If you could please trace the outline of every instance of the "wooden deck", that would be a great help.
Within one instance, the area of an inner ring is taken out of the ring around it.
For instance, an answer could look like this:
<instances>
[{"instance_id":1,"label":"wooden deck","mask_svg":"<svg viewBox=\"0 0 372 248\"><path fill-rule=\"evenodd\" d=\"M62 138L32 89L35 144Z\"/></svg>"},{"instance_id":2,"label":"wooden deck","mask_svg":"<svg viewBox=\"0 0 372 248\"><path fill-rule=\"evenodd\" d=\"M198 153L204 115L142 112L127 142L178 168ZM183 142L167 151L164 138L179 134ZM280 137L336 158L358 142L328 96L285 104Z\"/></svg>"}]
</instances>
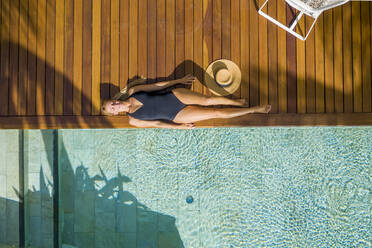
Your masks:
<instances>
[{"instance_id":1,"label":"wooden deck","mask_svg":"<svg viewBox=\"0 0 372 248\"><path fill-rule=\"evenodd\" d=\"M108 117L99 115L101 100L112 96L127 84L128 79L141 75L154 80L179 78L188 73L194 74L198 79L191 89L204 94L211 94L203 84L203 74L208 64L217 59L223 58L232 60L240 66L242 73L241 88L233 94L232 98L248 98L251 106L270 103L273 111L268 115L250 115L229 120L214 120L196 123L200 126L335 125L372 125L371 100L371 58L372 2L355 1L323 13L306 42L297 40L258 15L256 7L264 1L244 0L62 0L1 0L1 9L0 128L90 128L129 127L126 116ZM293 13L283 0L273 0L266 11L282 21L289 23ZM299 32L308 29L312 20L306 19L300 26Z\"/></svg>"}]
</instances>

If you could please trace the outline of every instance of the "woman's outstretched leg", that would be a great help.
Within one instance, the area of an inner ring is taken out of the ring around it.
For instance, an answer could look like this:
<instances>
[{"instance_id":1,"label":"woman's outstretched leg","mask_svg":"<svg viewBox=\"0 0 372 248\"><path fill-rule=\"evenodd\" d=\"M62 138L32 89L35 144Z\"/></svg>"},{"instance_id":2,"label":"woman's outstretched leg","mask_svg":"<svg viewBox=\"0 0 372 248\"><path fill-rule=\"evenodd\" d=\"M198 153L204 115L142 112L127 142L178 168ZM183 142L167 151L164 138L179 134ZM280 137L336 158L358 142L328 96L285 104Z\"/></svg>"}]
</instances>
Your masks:
<instances>
[{"instance_id":1,"label":"woman's outstretched leg","mask_svg":"<svg viewBox=\"0 0 372 248\"><path fill-rule=\"evenodd\" d=\"M203 106L222 105L227 105L243 107L249 106L245 99L236 99L236 100L223 97L219 96L206 96L190 90L183 88L177 88L172 91L177 98L183 103L189 105L199 105Z\"/></svg>"},{"instance_id":2,"label":"woman's outstretched leg","mask_svg":"<svg viewBox=\"0 0 372 248\"><path fill-rule=\"evenodd\" d=\"M217 118L231 118L253 113L268 113L271 109L271 105L265 105L261 106L258 106L250 108L207 108L195 106L188 106L179 112L176 116L173 121L176 123L193 123L199 121Z\"/></svg>"}]
</instances>

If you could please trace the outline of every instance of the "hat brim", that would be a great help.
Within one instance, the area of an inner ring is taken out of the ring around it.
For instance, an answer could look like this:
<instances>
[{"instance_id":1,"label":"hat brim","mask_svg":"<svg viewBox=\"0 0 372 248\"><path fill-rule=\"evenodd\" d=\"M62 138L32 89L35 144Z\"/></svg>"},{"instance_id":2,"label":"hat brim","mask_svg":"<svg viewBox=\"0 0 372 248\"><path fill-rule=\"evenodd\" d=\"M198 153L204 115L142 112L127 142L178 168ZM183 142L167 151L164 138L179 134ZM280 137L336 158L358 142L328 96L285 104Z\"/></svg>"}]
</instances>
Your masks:
<instances>
[{"instance_id":1,"label":"hat brim","mask_svg":"<svg viewBox=\"0 0 372 248\"><path fill-rule=\"evenodd\" d=\"M232 94L240 87L241 79L241 72L238 66L233 62L229 60L224 59L220 59L213 62L208 66L205 72L205 83L208 88L213 94L221 96L224 96ZM220 86L215 80L215 71L223 67L228 69L232 76L232 83L225 87Z\"/></svg>"}]
</instances>

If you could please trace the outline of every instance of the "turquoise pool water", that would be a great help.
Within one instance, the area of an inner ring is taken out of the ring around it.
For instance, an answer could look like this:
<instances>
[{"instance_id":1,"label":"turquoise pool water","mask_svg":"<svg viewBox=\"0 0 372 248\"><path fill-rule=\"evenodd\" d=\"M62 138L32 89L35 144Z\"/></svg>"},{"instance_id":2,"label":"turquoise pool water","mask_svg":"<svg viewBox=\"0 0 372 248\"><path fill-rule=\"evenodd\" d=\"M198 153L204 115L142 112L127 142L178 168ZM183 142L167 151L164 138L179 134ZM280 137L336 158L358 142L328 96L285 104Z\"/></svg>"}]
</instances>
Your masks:
<instances>
[{"instance_id":1,"label":"turquoise pool water","mask_svg":"<svg viewBox=\"0 0 372 248\"><path fill-rule=\"evenodd\" d=\"M89 245L119 247L119 240L134 247L372 247L371 205L372 171L372 128L330 128L242 128L198 129L190 131L182 131L151 129L135 130L63 130L59 132L60 148L65 149L63 164L71 168L71 173L61 177L61 185L67 185L62 192L63 201L74 201L73 207L64 214L64 225L75 227L75 234L67 235L71 230L64 229L66 241L76 244L77 239L84 240L86 233L94 233L95 241ZM185 199L191 194L195 201L189 205ZM78 215L83 215L89 222L79 219ZM75 183L75 194L70 190ZM85 192L96 192L88 197ZM80 203L82 211L76 211ZM83 238L79 237L79 233L84 233ZM111 225L109 219L117 224ZM74 173L74 182L70 179Z\"/></svg>"},{"instance_id":2,"label":"turquoise pool water","mask_svg":"<svg viewBox=\"0 0 372 248\"><path fill-rule=\"evenodd\" d=\"M24 236L25 244L34 247L56 248L56 239L64 247L114 248L175 247L180 248L317 247L372 247L372 127L318 127L314 128L234 128L182 130L144 129L88 130L57 130L0 131L0 244L18 245ZM24 215L20 214L19 194L24 195ZM191 204L186 202L188 195L194 199Z\"/></svg>"}]
</instances>

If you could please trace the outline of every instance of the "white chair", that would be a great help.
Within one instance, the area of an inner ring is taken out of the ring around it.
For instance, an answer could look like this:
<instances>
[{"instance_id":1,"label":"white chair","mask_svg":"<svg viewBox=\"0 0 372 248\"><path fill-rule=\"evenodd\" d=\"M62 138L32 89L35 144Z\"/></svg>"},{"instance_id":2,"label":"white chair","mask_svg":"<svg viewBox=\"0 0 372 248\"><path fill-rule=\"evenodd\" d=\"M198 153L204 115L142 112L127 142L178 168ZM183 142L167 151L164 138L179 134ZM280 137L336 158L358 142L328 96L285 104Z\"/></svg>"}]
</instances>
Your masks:
<instances>
[{"instance_id":1,"label":"white chair","mask_svg":"<svg viewBox=\"0 0 372 248\"><path fill-rule=\"evenodd\" d=\"M287 4L299 11L298 15L297 15L289 26L281 23L277 20L262 11L267 4L269 0L266 0L264 4L259 8L259 14L267 19L285 30L296 37L302 40L306 40L315 23L317 19L323 11L336 7L343 4L351 0L285 0ZM303 15L305 14L315 19L307 33L303 36L296 32L294 30L297 24ZM278 0L281 1L283 0Z\"/></svg>"}]
</instances>

